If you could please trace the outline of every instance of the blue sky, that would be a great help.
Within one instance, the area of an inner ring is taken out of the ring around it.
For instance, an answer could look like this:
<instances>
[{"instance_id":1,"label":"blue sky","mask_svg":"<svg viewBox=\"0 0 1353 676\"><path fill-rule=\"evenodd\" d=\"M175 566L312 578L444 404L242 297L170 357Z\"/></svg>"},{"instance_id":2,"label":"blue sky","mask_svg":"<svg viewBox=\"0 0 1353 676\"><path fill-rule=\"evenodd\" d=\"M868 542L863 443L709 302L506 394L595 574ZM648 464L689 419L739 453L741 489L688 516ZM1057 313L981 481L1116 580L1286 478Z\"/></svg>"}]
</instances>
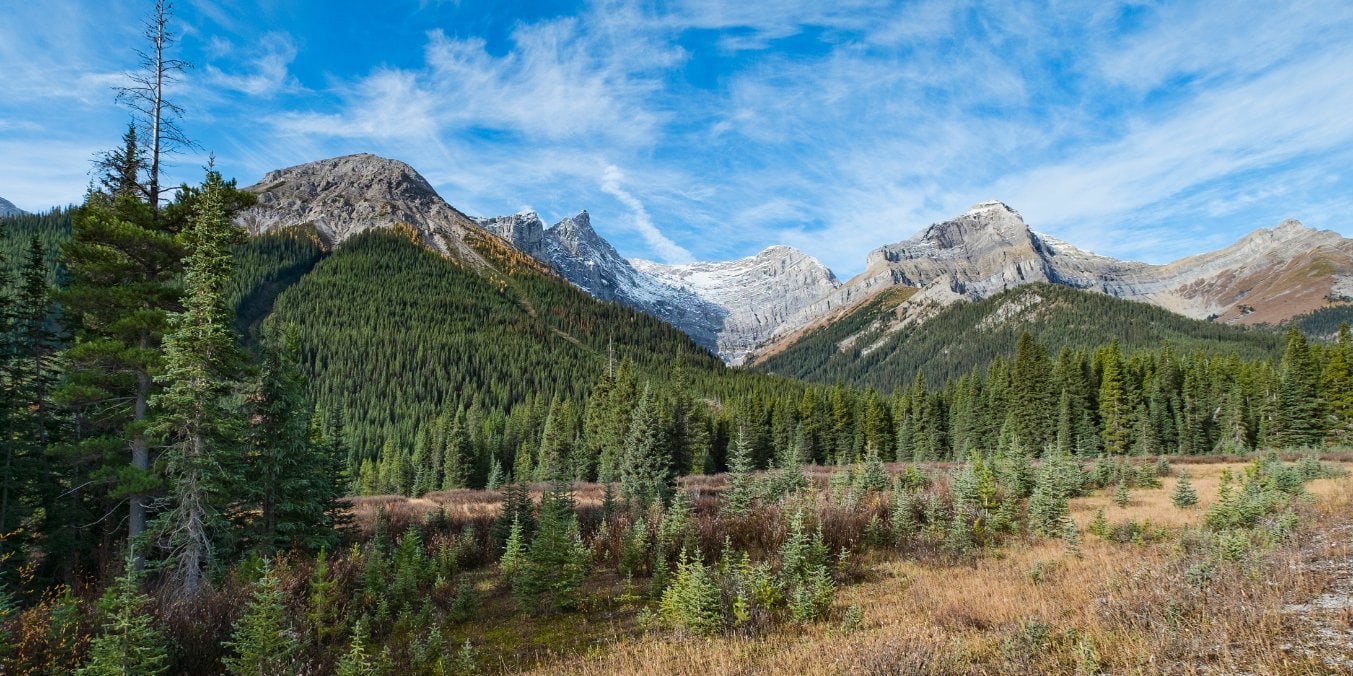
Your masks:
<instances>
[{"instance_id":1,"label":"blue sky","mask_svg":"<svg viewBox=\"0 0 1353 676\"><path fill-rule=\"evenodd\" d=\"M800 247L846 277L862 269L865 253L992 198L1017 208L1034 228L1103 254L1160 262L1224 245L1288 217L1353 236L1353 2L876 2L871 0L726 2L492 2L419 0L374 2L256 0L228 3L180 0L175 5L181 55L196 64L175 93L187 113L182 126L203 148L178 157L170 171L175 180L198 180L208 150L225 173L248 185L270 169L362 150L402 159L422 172L449 202L471 215L496 215L532 207L550 222L587 208L597 229L627 255L672 262L734 258L777 243ZM134 62L141 26L152 2L0 1L0 195L31 211L81 199L93 154L116 144L127 118L111 91Z\"/></svg>"}]
</instances>

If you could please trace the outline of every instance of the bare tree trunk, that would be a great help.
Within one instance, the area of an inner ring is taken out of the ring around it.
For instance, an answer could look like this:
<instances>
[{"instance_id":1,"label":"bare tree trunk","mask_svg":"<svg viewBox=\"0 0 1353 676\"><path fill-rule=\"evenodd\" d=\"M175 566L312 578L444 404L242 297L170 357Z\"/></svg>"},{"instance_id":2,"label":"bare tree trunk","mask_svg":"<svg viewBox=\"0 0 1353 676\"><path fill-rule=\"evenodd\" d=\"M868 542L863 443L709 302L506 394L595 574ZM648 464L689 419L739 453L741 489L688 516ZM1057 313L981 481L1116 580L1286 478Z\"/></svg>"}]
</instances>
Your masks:
<instances>
[{"instance_id":1,"label":"bare tree trunk","mask_svg":"<svg viewBox=\"0 0 1353 676\"><path fill-rule=\"evenodd\" d=\"M152 209L158 211L160 207L160 189L159 184L162 135L161 130L165 68L164 53L166 35L165 31L168 9L164 1L160 0L156 5L153 23L154 32L152 39L154 46L153 83L150 115L151 135L151 161L149 181L149 196Z\"/></svg>"},{"instance_id":2,"label":"bare tree trunk","mask_svg":"<svg viewBox=\"0 0 1353 676\"><path fill-rule=\"evenodd\" d=\"M201 586L203 564L210 554L211 543L206 528L207 509L204 494L204 480L201 469L201 461L206 452L204 436L196 433L189 442L189 452L193 458L184 463L193 469L179 479L179 521L184 543L177 563L182 592L187 599L196 596Z\"/></svg>"},{"instance_id":3,"label":"bare tree trunk","mask_svg":"<svg viewBox=\"0 0 1353 676\"><path fill-rule=\"evenodd\" d=\"M148 401L151 384L151 379L148 373L143 370L137 372L137 386L134 402L133 419L139 429L131 438L132 466L139 471L148 473L150 469L149 449L144 431L140 430L139 425L146 419L148 412ZM148 496L142 493L136 493L129 496L129 543L133 543L146 530L147 516L147 508L146 503ZM140 571L144 565L144 556L138 553L133 558L134 569ZM140 346L143 350L149 347L149 334L142 333Z\"/></svg>"}]
</instances>

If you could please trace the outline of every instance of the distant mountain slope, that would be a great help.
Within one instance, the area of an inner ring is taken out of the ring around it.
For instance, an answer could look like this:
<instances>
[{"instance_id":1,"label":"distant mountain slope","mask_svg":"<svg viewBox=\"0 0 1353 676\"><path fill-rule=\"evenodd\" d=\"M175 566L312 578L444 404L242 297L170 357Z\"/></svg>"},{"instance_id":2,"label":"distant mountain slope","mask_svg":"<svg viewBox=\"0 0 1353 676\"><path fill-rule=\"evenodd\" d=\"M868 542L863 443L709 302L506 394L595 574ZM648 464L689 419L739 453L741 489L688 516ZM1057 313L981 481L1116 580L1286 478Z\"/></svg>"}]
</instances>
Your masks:
<instances>
[{"instance_id":1,"label":"distant mountain slope","mask_svg":"<svg viewBox=\"0 0 1353 676\"><path fill-rule=\"evenodd\" d=\"M913 291L883 294L821 327L810 331L755 364L755 368L771 373L825 383L840 382L889 389L910 383L918 371L935 384L982 366L999 355L1011 355L1020 335L1026 331L1052 351L1062 346L1091 348L1116 339L1126 348L1157 347L1167 340L1181 350L1203 349L1220 355L1233 352L1245 357L1273 356L1278 351L1281 337L1277 332L1236 327L1190 319L1155 306L1045 283L1030 283L979 301L961 301L941 307L913 303Z\"/></svg>"},{"instance_id":2,"label":"distant mountain slope","mask_svg":"<svg viewBox=\"0 0 1353 676\"><path fill-rule=\"evenodd\" d=\"M28 213L20 209L12 203L0 196L0 218L14 216L19 216Z\"/></svg>"},{"instance_id":3,"label":"distant mountain slope","mask_svg":"<svg viewBox=\"0 0 1353 676\"><path fill-rule=\"evenodd\" d=\"M717 351L728 363L741 364L749 354L772 337L789 329L787 321L798 314L802 308L834 290L840 284L832 272L812 257L788 246L772 246L753 256L726 262L667 265L639 260L631 260L635 268L670 287L687 291L721 310L721 323L718 329Z\"/></svg>"}]
</instances>

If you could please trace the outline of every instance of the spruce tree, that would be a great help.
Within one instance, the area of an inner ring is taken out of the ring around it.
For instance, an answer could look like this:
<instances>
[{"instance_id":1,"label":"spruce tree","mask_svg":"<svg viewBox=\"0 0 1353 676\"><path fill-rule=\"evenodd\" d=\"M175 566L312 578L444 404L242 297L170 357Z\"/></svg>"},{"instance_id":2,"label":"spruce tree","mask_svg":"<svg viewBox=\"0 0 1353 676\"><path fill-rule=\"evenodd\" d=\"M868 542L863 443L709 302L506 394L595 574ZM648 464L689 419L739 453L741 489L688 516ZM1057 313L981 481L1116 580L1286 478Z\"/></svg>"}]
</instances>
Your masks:
<instances>
[{"instance_id":1,"label":"spruce tree","mask_svg":"<svg viewBox=\"0 0 1353 676\"><path fill-rule=\"evenodd\" d=\"M1058 537L1062 534L1063 520L1068 516L1068 478L1062 476L1067 464L1052 458L1045 458L1040 470L1037 482L1029 499L1029 517L1030 529L1033 534L1049 537Z\"/></svg>"},{"instance_id":2,"label":"spruce tree","mask_svg":"<svg viewBox=\"0 0 1353 676\"><path fill-rule=\"evenodd\" d=\"M1124 380L1122 357L1116 340L1101 355L1102 368L1098 401L1101 424L1101 434L1106 452L1113 454L1122 454L1127 451L1130 438L1130 412Z\"/></svg>"},{"instance_id":3,"label":"spruce tree","mask_svg":"<svg viewBox=\"0 0 1353 676\"><path fill-rule=\"evenodd\" d=\"M629 510L642 512L655 502L665 503L674 490L674 482L668 471L669 463L666 447L666 437L650 391L646 388L633 414L620 468L620 496Z\"/></svg>"},{"instance_id":4,"label":"spruce tree","mask_svg":"<svg viewBox=\"0 0 1353 676\"><path fill-rule=\"evenodd\" d=\"M1115 488L1112 498L1114 504L1121 508L1126 508L1130 502L1130 494L1127 485L1124 481L1120 481Z\"/></svg>"},{"instance_id":5,"label":"spruce tree","mask_svg":"<svg viewBox=\"0 0 1353 676\"><path fill-rule=\"evenodd\" d=\"M528 548L522 572L513 578L513 592L523 610L534 613L544 613L560 610L572 609L576 604L578 591L587 577L591 555L581 540L572 494L567 484L555 482L542 498L540 519L537 531Z\"/></svg>"},{"instance_id":6,"label":"spruce tree","mask_svg":"<svg viewBox=\"0 0 1353 676\"><path fill-rule=\"evenodd\" d=\"M342 481L335 481L334 450L326 445L322 433L316 438L315 420L305 391L307 380L299 361L297 336L293 327L266 333L261 345L262 362L257 381L247 400L249 426L246 433L246 451L231 473L240 480L235 493L241 497L241 508L236 512L246 517L246 537L251 545L266 554L294 547L312 551L335 543L333 518Z\"/></svg>"},{"instance_id":7,"label":"spruce tree","mask_svg":"<svg viewBox=\"0 0 1353 676\"><path fill-rule=\"evenodd\" d=\"M1271 438L1278 446L1291 448L1316 446L1323 439L1324 433L1318 382L1319 377L1318 368L1306 337L1294 326L1287 333L1286 344L1280 365L1277 414Z\"/></svg>"},{"instance_id":8,"label":"spruce tree","mask_svg":"<svg viewBox=\"0 0 1353 676\"><path fill-rule=\"evenodd\" d=\"M291 660L300 647L287 624L279 580L270 563L265 559L260 579L255 583L251 598L242 616L235 622L232 637L226 644L234 653L223 661L230 674L267 676L284 673L292 669Z\"/></svg>"},{"instance_id":9,"label":"spruce tree","mask_svg":"<svg viewBox=\"0 0 1353 676\"><path fill-rule=\"evenodd\" d=\"M676 574L670 586L663 592L659 606L662 617L669 623L698 635L707 636L718 632L723 626L722 604L720 588L698 554L691 558L683 548L680 554Z\"/></svg>"},{"instance_id":10,"label":"spruce tree","mask_svg":"<svg viewBox=\"0 0 1353 676\"><path fill-rule=\"evenodd\" d=\"M209 169L189 230L185 234L186 249L183 311L174 316L165 343L163 371L155 379L166 388L153 402L160 415L154 430L167 440L165 459L170 508L157 519L157 532L169 552L172 574L180 591L190 597L198 593L204 569L213 560L215 540L222 532L223 489L230 481L222 459L238 451L241 423L235 394L244 363L232 333L233 317L223 294L233 269L232 246L241 233L227 220L223 200L226 186L218 172Z\"/></svg>"},{"instance_id":11,"label":"spruce tree","mask_svg":"<svg viewBox=\"0 0 1353 676\"><path fill-rule=\"evenodd\" d=\"M728 514L743 515L749 512L754 495L754 479L751 473L752 468L751 447L744 428L740 427L734 447L734 452L730 459L728 480L730 485L724 493L724 509Z\"/></svg>"},{"instance_id":12,"label":"spruce tree","mask_svg":"<svg viewBox=\"0 0 1353 676\"><path fill-rule=\"evenodd\" d=\"M161 632L154 627L149 609L150 599L140 591L133 557L129 552L124 573L106 590L100 603L101 627L98 634L90 643L88 660L78 673L91 676L120 676L128 674L162 674L168 667L167 641Z\"/></svg>"},{"instance_id":13,"label":"spruce tree","mask_svg":"<svg viewBox=\"0 0 1353 676\"><path fill-rule=\"evenodd\" d=\"M1172 501L1175 506L1181 508L1191 507L1198 503L1198 496L1190 480L1190 476L1187 470L1180 470L1172 495Z\"/></svg>"},{"instance_id":14,"label":"spruce tree","mask_svg":"<svg viewBox=\"0 0 1353 676\"><path fill-rule=\"evenodd\" d=\"M1328 423L1327 438L1329 442L1337 444L1353 444L1353 336L1347 323L1342 323L1339 328L1335 345L1330 348L1329 356L1322 374L1321 387Z\"/></svg>"}]
</instances>

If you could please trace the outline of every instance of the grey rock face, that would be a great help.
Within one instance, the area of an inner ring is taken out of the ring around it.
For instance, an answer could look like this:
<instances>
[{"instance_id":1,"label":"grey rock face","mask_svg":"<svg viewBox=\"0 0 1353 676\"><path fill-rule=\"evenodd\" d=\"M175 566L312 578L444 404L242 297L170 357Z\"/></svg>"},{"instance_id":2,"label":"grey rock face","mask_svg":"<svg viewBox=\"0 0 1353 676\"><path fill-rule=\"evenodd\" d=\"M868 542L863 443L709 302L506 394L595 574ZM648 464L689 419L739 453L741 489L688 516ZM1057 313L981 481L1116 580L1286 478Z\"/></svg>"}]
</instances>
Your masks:
<instances>
[{"instance_id":1,"label":"grey rock face","mask_svg":"<svg viewBox=\"0 0 1353 676\"><path fill-rule=\"evenodd\" d=\"M544 224L534 211L524 211L513 215L488 218L475 218L476 223L481 227L505 240L515 248L542 261L548 262L545 246Z\"/></svg>"},{"instance_id":2,"label":"grey rock face","mask_svg":"<svg viewBox=\"0 0 1353 676\"><path fill-rule=\"evenodd\" d=\"M0 217L5 217L23 215L26 213L4 198L0 197Z\"/></svg>"},{"instance_id":3,"label":"grey rock face","mask_svg":"<svg viewBox=\"0 0 1353 676\"><path fill-rule=\"evenodd\" d=\"M412 228L427 245L440 252L476 267L487 264L464 240L466 235L479 229L475 222L446 203L423 177L405 163L368 154L356 154L309 163L270 172L248 190L258 195L258 204L237 215L236 223L254 235L289 226L313 224L328 246L338 245L353 236L369 230L405 226Z\"/></svg>"},{"instance_id":4,"label":"grey rock face","mask_svg":"<svg viewBox=\"0 0 1353 676\"><path fill-rule=\"evenodd\" d=\"M575 216L564 219L544 231L543 261L550 264L561 276L598 299L617 302L647 313L668 322L711 351L717 351L717 337L724 313L723 309L686 290L667 286L638 270L592 228L588 212L583 211Z\"/></svg>"},{"instance_id":5,"label":"grey rock face","mask_svg":"<svg viewBox=\"0 0 1353 676\"><path fill-rule=\"evenodd\" d=\"M789 329L786 322L800 314L803 308L835 290L840 285L833 273L812 257L787 246L772 246L754 256L732 261L712 263L704 262L685 265L666 265L640 260L632 261L636 268L672 288L687 290L723 311L724 315L717 331L717 353L728 363L740 364L756 349L772 337Z\"/></svg>"}]
</instances>

